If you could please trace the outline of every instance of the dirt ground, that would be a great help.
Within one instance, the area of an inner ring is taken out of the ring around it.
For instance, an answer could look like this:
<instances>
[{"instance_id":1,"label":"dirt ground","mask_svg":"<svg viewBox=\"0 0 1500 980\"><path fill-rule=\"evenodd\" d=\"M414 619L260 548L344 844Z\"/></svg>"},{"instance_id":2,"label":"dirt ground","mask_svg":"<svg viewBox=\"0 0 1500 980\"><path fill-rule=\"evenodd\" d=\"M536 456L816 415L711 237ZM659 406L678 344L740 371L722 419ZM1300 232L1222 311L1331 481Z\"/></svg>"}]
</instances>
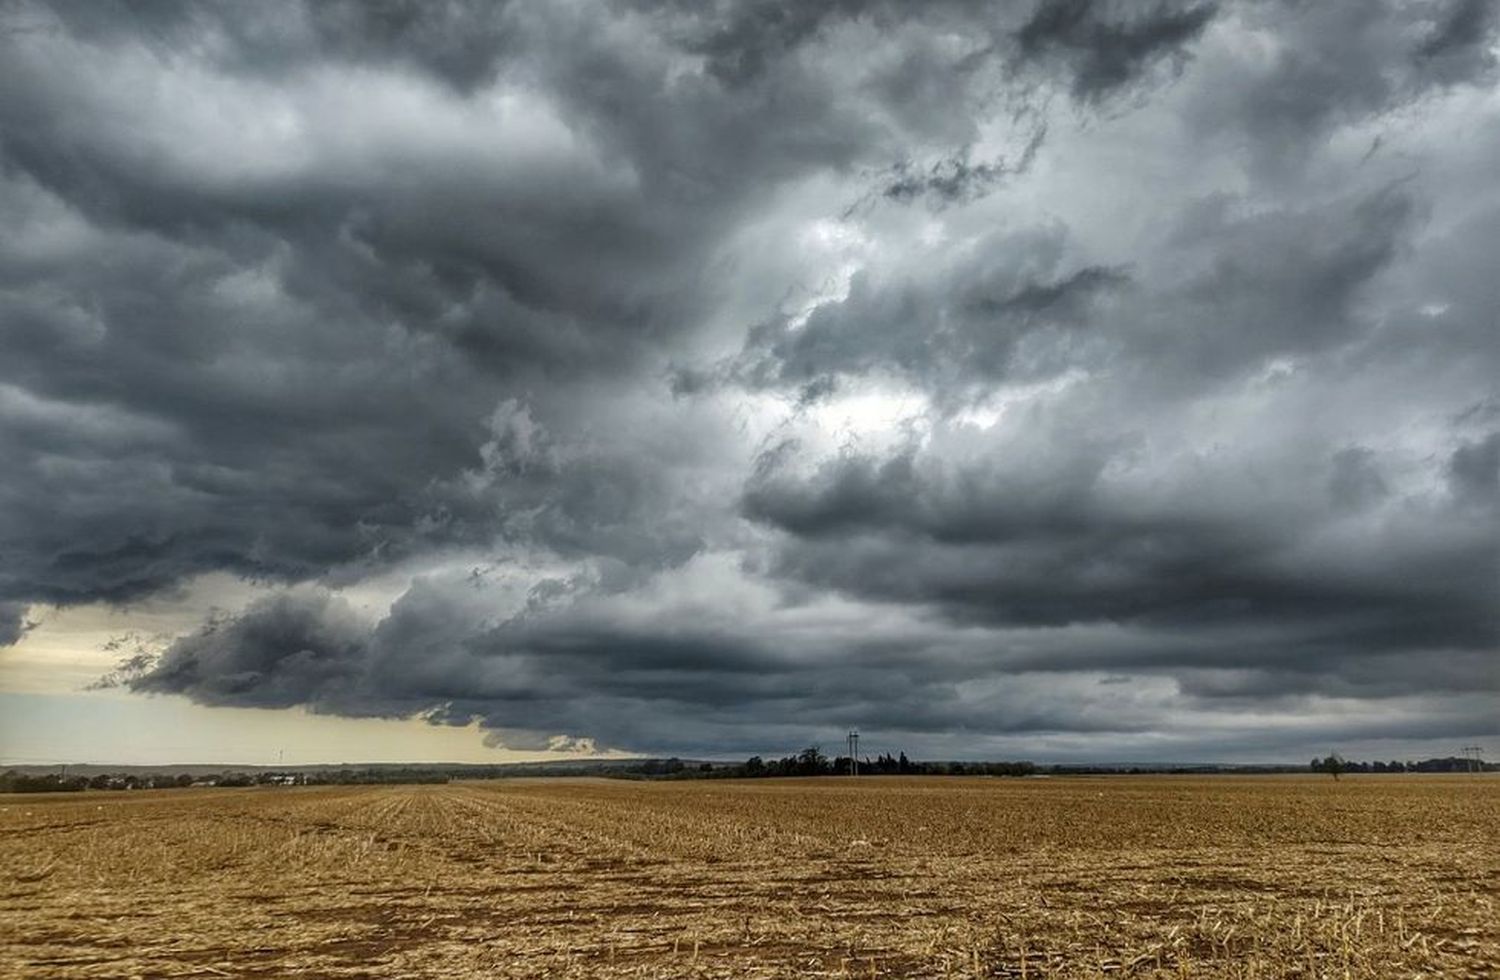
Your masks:
<instances>
[{"instance_id":1,"label":"dirt ground","mask_svg":"<svg viewBox=\"0 0 1500 980\"><path fill-rule=\"evenodd\" d=\"M0 977L790 977L1500 977L1500 777L1379 775L1356 777L1121 777L1030 779L906 778L666 782L516 780L403 787L200 789L0 797Z\"/></svg>"}]
</instances>

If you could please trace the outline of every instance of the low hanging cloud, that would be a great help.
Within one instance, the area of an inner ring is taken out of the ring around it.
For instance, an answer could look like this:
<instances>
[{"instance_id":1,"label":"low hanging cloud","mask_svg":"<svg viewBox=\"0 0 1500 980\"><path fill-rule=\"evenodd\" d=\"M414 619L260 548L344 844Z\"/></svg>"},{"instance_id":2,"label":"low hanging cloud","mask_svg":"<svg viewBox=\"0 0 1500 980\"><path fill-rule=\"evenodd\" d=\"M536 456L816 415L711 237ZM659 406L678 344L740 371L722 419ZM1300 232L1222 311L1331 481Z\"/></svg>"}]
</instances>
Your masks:
<instances>
[{"instance_id":1,"label":"low hanging cloud","mask_svg":"<svg viewBox=\"0 0 1500 980\"><path fill-rule=\"evenodd\" d=\"M16 602L0 602L0 647L15 645L35 624L27 619L28 608L27 604Z\"/></svg>"},{"instance_id":2,"label":"low hanging cloud","mask_svg":"<svg viewBox=\"0 0 1500 980\"><path fill-rule=\"evenodd\" d=\"M1416 741L1493 734L1500 473L1493 255L1500 237L1497 19L1489 3L1036 3L637 4L161 4L127 14L109 4L10 4L0 18L0 304L0 647L21 642L36 607L140 602L222 572L244 581L242 600L124 667L120 686L199 702L484 725L493 744L560 751L771 752L855 724L924 754L1301 757L1347 740Z\"/></svg>"}]
</instances>

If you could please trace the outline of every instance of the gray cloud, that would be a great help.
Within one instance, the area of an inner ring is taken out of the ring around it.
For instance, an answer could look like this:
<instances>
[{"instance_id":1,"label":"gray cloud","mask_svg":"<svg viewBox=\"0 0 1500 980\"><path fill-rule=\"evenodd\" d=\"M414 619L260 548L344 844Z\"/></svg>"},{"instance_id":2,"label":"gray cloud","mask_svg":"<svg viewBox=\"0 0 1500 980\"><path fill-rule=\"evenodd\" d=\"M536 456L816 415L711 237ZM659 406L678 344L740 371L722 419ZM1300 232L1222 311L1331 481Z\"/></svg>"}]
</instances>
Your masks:
<instances>
[{"instance_id":1,"label":"gray cloud","mask_svg":"<svg viewBox=\"0 0 1500 980\"><path fill-rule=\"evenodd\" d=\"M1480 0L1455 0L1439 13L1431 30L1416 50L1418 61L1441 62L1449 77L1463 79L1495 66L1494 55L1487 50L1485 42L1493 30L1496 12L1493 6Z\"/></svg>"},{"instance_id":2,"label":"gray cloud","mask_svg":"<svg viewBox=\"0 0 1500 980\"><path fill-rule=\"evenodd\" d=\"M935 208L971 202L985 196L1001 181L1008 177L1023 174L1030 168L1045 139L1046 125L1038 125L1027 138L1013 162L1002 156L990 161L972 162L967 149L955 155L942 158L924 167L909 161L900 161L889 170L885 184L879 188L879 198L905 205L923 199ZM855 212L857 205L844 212L846 218Z\"/></svg>"},{"instance_id":3,"label":"gray cloud","mask_svg":"<svg viewBox=\"0 0 1500 980\"><path fill-rule=\"evenodd\" d=\"M1129 83L1160 58L1179 54L1183 46L1197 37L1217 13L1217 4L1180 5L1158 4L1153 8L1091 3L1086 0L1065 0L1037 5L1030 18L1014 36L1022 56L1030 60L1060 60L1067 68L1074 96L1084 100L1095 100Z\"/></svg>"},{"instance_id":4,"label":"gray cloud","mask_svg":"<svg viewBox=\"0 0 1500 980\"><path fill-rule=\"evenodd\" d=\"M251 604L243 613L210 621L197 632L174 642L147 674L129 679L130 687L143 692L191 692L200 703L262 707L285 707L311 703L322 708L329 693L340 692L355 706L362 702L356 684L368 654L366 634L347 602L324 594L283 594Z\"/></svg>"},{"instance_id":5,"label":"gray cloud","mask_svg":"<svg viewBox=\"0 0 1500 980\"><path fill-rule=\"evenodd\" d=\"M753 330L739 370L755 385L794 385L829 394L841 378L884 370L937 392L961 397L972 386L1007 378L1028 380L1063 369L1063 363L1046 357L1038 363L1029 359L1028 341L1047 349L1092 339L1095 312L1101 299L1129 282L1126 270L1099 266L1065 268L1065 246L1060 229L1048 227L999 236L960 258L953 268L924 268L920 276L902 267L882 281L861 273L853 278L846 299L820 305L801 323L781 317Z\"/></svg>"},{"instance_id":6,"label":"gray cloud","mask_svg":"<svg viewBox=\"0 0 1500 980\"><path fill-rule=\"evenodd\" d=\"M1492 50L1496 27L1493 6L1462 1L1404 4L1370 4L1339 0L1322 4L1276 3L1237 5L1235 12L1248 28L1269 32L1274 41L1266 59L1247 52L1217 60L1214 83L1197 88L1189 114L1204 133L1244 139L1260 176L1282 175L1302 164L1318 144L1320 135L1341 126L1376 118L1452 85L1493 82L1496 65Z\"/></svg>"},{"instance_id":7,"label":"gray cloud","mask_svg":"<svg viewBox=\"0 0 1500 980\"><path fill-rule=\"evenodd\" d=\"M8 39L0 114L7 177L0 198L15 236L3 260L6 375L29 417L3 434L32 440L6 456L32 462L41 443L77 462L77 475L20 464L12 477L17 499L0 593L58 602L132 598L211 568L289 580L422 550L433 534L467 540L491 530L425 518L452 503L427 494L475 466L493 406L511 397L567 418L591 410L555 385L651 370L710 308L704 257L760 196L802 176L887 160L927 133L878 116L884 103L863 78L806 68L755 91L719 84L713 75L668 83L688 26L620 8L610 23L639 46L609 37L604 23L559 10L507 11L487 6L313 5L273 17L231 5L153 6L142 20L107 5L14 8L10 17L48 30ZM101 440L84 431L104 416L128 438ZM254 133L254 124L279 112L290 129ZM512 100L495 107L477 89L488 82ZM76 60L90 69L56 77L56 65Z\"/></svg>"},{"instance_id":8,"label":"gray cloud","mask_svg":"<svg viewBox=\"0 0 1500 980\"><path fill-rule=\"evenodd\" d=\"M1494 640L1493 582L1484 574L1498 555L1487 513L1474 514L1452 502L1425 505L1414 499L1352 540L1338 523L1358 518L1330 508L1316 483L1319 468L1284 460L1287 485L1259 500L1238 483L1251 472L1204 477L1190 472L1153 474L1154 500L1139 497L1136 484L1151 463L1125 444L1081 448L1057 459L1033 459L1022 473L1007 469L1004 454L982 464L954 467L929 454L910 451L883 459L853 454L825 463L803 478L773 468L749 488L746 513L793 535L779 557L781 570L812 582L885 599L939 603L964 618L1033 625L1099 622L1199 625L1274 622L1298 639L1297 656L1327 644L1318 637L1343 636L1350 650L1408 646L1419 639L1484 651ZM1322 480L1348 482L1350 463L1342 452L1331 459ZM1308 535L1324 538L1317 549L1307 547Z\"/></svg>"},{"instance_id":9,"label":"gray cloud","mask_svg":"<svg viewBox=\"0 0 1500 980\"><path fill-rule=\"evenodd\" d=\"M914 751L951 756L958 728L1003 754L1328 752L1334 738L1423 740L1492 729L1477 695L1493 691L1500 441L1494 394L1500 139L1492 6L1484 3L818 4L709 4L14 4L0 12L0 279L0 641L17 641L30 604L126 603L172 592L213 571L241 577L246 601L125 667L122 684L204 702L484 724L504 744L576 751L592 744L657 751L778 750L847 723L888 731Z\"/></svg>"},{"instance_id":10,"label":"gray cloud","mask_svg":"<svg viewBox=\"0 0 1500 980\"><path fill-rule=\"evenodd\" d=\"M1361 447L1348 447L1333 454L1328 490L1334 506L1341 508L1361 509L1376 503L1389 494L1389 490L1380 473L1378 463L1372 450Z\"/></svg>"},{"instance_id":11,"label":"gray cloud","mask_svg":"<svg viewBox=\"0 0 1500 980\"><path fill-rule=\"evenodd\" d=\"M28 605L17 602L2 602L0 606L0 647L11 646L18 642L35 624L27 619Z\"/></svg>"},{"instance_id":12,"label":"gray cloud","mask_svg":"<svg viewBox=\"0 0 1500 980\"><path fill-rule=\"evenodd\" d=\"M1454 450L1448 461L1447 474L1455 495L1463 499L1494 505L1500 498L1500 431L1490 434L1481 441L1465 443Z\"/></svg>"}]
</instances>

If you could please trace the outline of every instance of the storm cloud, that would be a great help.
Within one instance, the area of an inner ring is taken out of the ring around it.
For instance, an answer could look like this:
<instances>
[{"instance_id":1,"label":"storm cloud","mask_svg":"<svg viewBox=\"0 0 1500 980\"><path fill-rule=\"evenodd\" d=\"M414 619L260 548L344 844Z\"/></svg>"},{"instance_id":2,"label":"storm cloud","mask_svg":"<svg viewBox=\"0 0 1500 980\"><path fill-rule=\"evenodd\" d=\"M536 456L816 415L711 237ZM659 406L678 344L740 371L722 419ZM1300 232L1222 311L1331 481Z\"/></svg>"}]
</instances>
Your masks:
<instances>
[{"instance_id":1,"label":"storm cloud","mask_svg":"<svg viewBox=\"0 0 1500 980\"><path fill-rule=\"evenodd\" d=\"M0 647L13 645L26 633L32 624L26 618L28 608L26 604L17 602L0 603Z\"/></svg>"},{"instance_id":2,"label":"storm cloud","mask_svg":"<svg viewBox=\"0 0 1500 980\"><path fill-rule=\"evenodd\" d=\"M38 610L169 596L214 572L240 577L244 599L127 666L117 684L204 703L480 724L507 747L728 753L786 750L854 724L914 753L1122 757L1303 756L1341 744L1494 735L1500 520L1500 339L1497 17L1485 2L974 3L619 3L13 4L0 15L0 527L0 646L19 642Z\"/></svg>"}]
</instances>

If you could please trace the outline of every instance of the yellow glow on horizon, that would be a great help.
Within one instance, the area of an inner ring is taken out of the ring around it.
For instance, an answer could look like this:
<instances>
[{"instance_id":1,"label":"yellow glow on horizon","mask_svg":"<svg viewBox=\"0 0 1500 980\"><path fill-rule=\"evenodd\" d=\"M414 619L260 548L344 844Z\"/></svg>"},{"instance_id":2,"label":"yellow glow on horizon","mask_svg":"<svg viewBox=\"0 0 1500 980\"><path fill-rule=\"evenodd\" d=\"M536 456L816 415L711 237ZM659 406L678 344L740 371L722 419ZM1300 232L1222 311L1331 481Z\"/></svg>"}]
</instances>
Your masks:
<instances>
[{"instance_id":1,"label":"yellow glow on horizon","mask_svg":"<svg viewBox=\"0 0 1500 980\"><path fill-rule=\"evenodd\" d=\"M419 718L351 718L315 713L302 708L270 709L201 706L178 697L135 695L112 690L64 694L0 694L0 764L77 764L165 765L169 764L286 765L385 763L502 763L627 756L607 749L586 754L492 748L484 744L485 730L475 723L464 726L432 725Z\"/></svg>"}]
</instances>

